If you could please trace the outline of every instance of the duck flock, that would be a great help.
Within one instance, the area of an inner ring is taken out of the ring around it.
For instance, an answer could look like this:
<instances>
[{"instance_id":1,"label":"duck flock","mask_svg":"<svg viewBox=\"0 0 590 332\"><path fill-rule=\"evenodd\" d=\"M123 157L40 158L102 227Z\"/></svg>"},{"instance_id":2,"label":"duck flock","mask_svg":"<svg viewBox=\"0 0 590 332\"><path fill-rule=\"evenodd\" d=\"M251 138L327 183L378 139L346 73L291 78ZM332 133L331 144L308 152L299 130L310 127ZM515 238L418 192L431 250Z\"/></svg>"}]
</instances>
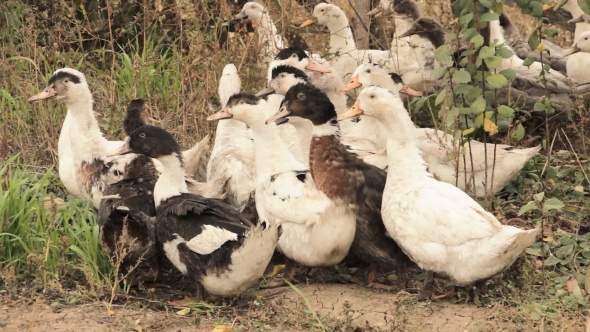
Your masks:
<instances>
[{"instance_id":1,"label":"duck flock","mask_svg":"<svg viewBox=\"0 0 590 332\"><path fill-rule=\"evenodd\" d=\"M384 1L369 14L378 15L393 11L399 18L392 50L357 50L345 13L334 4L320 3L313 10L313 18L302 25L319 24L330 29L330 61L295 47L286 47L264 6L248 1L235 17L255 22L268 69L267 87L255 94L243 91L236 67L228 63L221 74L218 93L223 108L206 119L217 123L215 142L208 162L206 183L194 180L202 152L206 149L208 137L185 152L168 131L145 123L142 100L131 100L123 125L126 141L110 141L104 137L94 116L92 95L83 72L69 68L57 69L42 92L28 99L32 102L54 98L66 104L67 112L58 142L59 176L69 193L89 201L98 211L102 248L111 256L125 249L124 267L138 270L143 277L155 277L166 263L197 283L197 300L203 300L207 295L236 296L259 282L276 250L286 257L283 278L275 278L262 287L277 287L297 280L298 265L308 274L310 268L334 266L350 255L368 264L366 287L405 289L407 284L406 267L413 262L428 274L419 298L434 298L431 289L435 273L461 287L490 277L510 266L537 238L541 229L525 230L501 224L494 215L484 210L473 198L497 194L541 148L517 149L507 145L496 145L494 172L491 166L495 149L474 140L462 147L452 136L436 129L415 127L405 106L410 97L431 93L440 87L428 74L437 66L433 50L446 41L439 22L422 16L415 1ZM570 67L589 57L585 56L549 74L557 83L546 90L536 80L541 63L525 67L517 56L505 60L502 66L515 69L518 75L512 88L523 94L525 100L535 99L537 90L558 95L571 89ZM511 23L505 19L491 22L491 39L506 44L504 33ZM386 286L375 282L376 270L397 271L396 285ZM569 54L590 49L589 32L583 32ZM465 163L462 158L448 158L449 152L465 149L472 155L472 162ZM351 108L346 106L353 90L361 91Z\"/></svg>"}]
</instances>

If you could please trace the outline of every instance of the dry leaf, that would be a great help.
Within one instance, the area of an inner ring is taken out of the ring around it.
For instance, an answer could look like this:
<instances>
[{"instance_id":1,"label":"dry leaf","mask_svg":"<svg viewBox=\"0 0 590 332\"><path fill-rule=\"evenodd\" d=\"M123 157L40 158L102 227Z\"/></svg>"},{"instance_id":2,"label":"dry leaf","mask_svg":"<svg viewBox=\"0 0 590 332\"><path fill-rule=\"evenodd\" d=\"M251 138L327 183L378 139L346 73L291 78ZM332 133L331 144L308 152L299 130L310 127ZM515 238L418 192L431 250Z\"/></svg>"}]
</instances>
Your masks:
<instances>
[{"instance_id":1,"label":"dry leaf","mask_svg":"<svg viewBox=\"0 0 590 332\"><path fill-rule=\"evenodd\" d=\"M138 332L142 332L143 330L142 326L140 325L135 325L133 328L134 330Z\"/></svg>"},{"instance_id":2,"label":"dry leaf","mask_svg":"<svg viewBox=\"0 0 590 332\"><path fill-rule=\"evenodd\" d=\"M188 314L189 312L190 314L191 309L189 308L185 308L176 312L177 315L184 316Z\"/></svg>"},{"instance_id":3,"label":"dry leaf","mask_svg":"<svg viewBox=\"0 0 590 332\"><path fill-rule=\"evenodd\" d=\"M588 266L586 270L585 277L585 289L587 294L590 294L590 266Z\"/></svg>"},{"instance_id":4,"label":"dry leaf","mask_svg":"<svg viewBox=\"0 0 590 332\"><path fill-rule=\"evenodd\" d=\"M192 302L194 303L199 302L194 299L185 296L183 299L175 301L172 301L167 304L169 304L175 307L187 307L187 304Z\"/></svg>"},{"instance_id":5,"label":"dry leaf","mask_svg":"<svg viewBox=\"0 0 590 332\"><path fill-rule=\"evenodd\" d=\"M574 187L574 190L582 193L584 192L584 187L580 185L578 185Z\"/></svg>"},{"instance_id":6,"label":"dry leaf","mask_svg":"<svg viewBox=\"0 0 590 332\"><path fill-rule=\"evenodd\" d=\"M211 331L214 332L230 332L232 331L232 327L231 326L223 325L218 325Z\"/></svg>"},{"instance_id":7,"label":"dry leaf","mask_svg":"<svg viewBox=\"0 0 590 332\"><path fill-rule=\"evenodd\" d=\"M266 277L270 278L275 276L284 271L285 267L285 265L283 264L278 264L280 265L275 265L271 273L267 276Z\"/></svg>"},{"instance_id":8,"label":"dry leaf","mask_svg":"<svg viewBox=\"0 0 590 332\"><path fill-rule=\"evenodd\" d=\"M555 181L553 179L549 178L547 181L549 184L554 185L555 185Z\"/></svg>"},{"instance_id":9,"label":"dry leaf","mask_svg":"<svg viewBox=\"0 0 590 332\"><path fill-rule=\"evenodd\" d=\"M484 130L490 134L491 135L498 133L498 128L496 124L489 119L485 117L484 122Z\"/></svg>"},{"instance_id":10,"label":"dry leaf","mask_svg":"<svg viewBox=\"0 0 590 332\"><path fill-rule=\"evenodd\" d=\"M583 299L584 297L582 293L577 280L573 277L571 277L566 283L566 287L569 293L573 295L574 297Z\"/></svg>"},{"instance_id":11,"label":"dry leaf","mask_svg":"<svg viewBox=\"0 0 590 332\"><path fill-rule=\"evenodd\" d=\"M116 312L110 309L108 310L107 311L107 316L113 316L117 313Z\"/></svg>"}]
</instances>

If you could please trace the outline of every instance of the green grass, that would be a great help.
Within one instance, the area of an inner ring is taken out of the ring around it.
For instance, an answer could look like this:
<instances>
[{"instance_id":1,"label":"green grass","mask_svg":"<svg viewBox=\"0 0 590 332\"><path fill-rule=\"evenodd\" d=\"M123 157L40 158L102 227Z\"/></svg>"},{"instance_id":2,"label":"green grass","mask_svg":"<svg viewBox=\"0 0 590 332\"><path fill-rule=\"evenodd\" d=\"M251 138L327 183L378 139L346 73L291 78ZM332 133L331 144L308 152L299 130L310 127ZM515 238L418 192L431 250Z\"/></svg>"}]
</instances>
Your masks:
<instances>
[{"instance_id":1,"label":"green grass","mask_svg":"<svg viewBox=\"0 0 590 332\"><path fill-rule=\"evenodd\" d=\"M98 227L96 223L96 215L88 203L74 199L65 201L62 205L52 193L59 184L56 180L53 169L48 169L45 173L37 174L22 169L17 158L13 157L1 164L0 169L0 215L3 221L0 234L0 268L3 277L2 284L8 289L16 287L22 282L33 281L36 290L57 290L72 287L66 283L75 281L76 286L92 290L92 294L99 295L96 288L107 286L112 275L112 268L108 258L104 254L100 246Z\"/></svg>"}]
</instances>

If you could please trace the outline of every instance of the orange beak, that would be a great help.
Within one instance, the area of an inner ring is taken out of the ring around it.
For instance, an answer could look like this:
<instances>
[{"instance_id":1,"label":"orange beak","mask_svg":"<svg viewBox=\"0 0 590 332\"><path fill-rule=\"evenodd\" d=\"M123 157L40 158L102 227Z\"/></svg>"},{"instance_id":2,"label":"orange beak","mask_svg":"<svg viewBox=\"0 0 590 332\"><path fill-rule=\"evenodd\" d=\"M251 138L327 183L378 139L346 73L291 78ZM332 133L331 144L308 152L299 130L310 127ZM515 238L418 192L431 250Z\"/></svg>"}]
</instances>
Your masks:
<instances>
[{"instance_id":1,"label":"orange beak","mask_svg":"<svg viewBox=\"0 0 590 332\"><path fill-rule=\"evenodd\" d=\"M407 86L403 86L400 90L399 92L411 96L419 97L422 96L422 93L410 88L410 87Z\"/></svg>"},{"instance_id":2,"label":"orange beak","mask_svg":"<svg viewBox=\"0 0 590 332\"><path fill-rule=\"evenodd\" d=\"M316 22L315 18L311 18L313 19L309 19L302 23L299 28L303 28L311 25L316 23Z\"/></svg>"},{"instance_id":3,"label":"orange beak","mask_svg":"<svg viewBox=\"0 0 590 332\"><path fill-rule=\"evenodd\" d=\"M46 89L38 94L33 96L28 99L29 102L34 102L38 101L45 100L56 97L57 94L53 87L47 87Z\"/></svg>"},{"instance_id":4,"label":"orange beak","mask_svg":"<svg viewBox=\"0 0 590 332\"><path fill-rule=\"evenodd\" d=\"M333 72L329 69L317 63L310 58L309 57L309 62L307 66L305 68L306 70L318 72L323 73L329 73Z\"/></svg>"},{"instance_id":5,"label":"orange beak","mask_svg":"<svg viewBox=\"0 0 590 332\"><path fill-rule=\"evenodd\" d=\"M556 5L545 5L544 3L543 7L543 11L549 10L550 9L554 7Z\"/></svg>"},{"instance_id":6,"label":"orange beak","mask_svg":"<svg viewBox=\"0 0 590 332\"><path fill-rule=\"evenodd\" d=\"M337 91L340 92L347 92L353 90L362 86L358 79L359 77L360 76L356 75L352 77L349 83Z\"/></svg>"},{"instance_id":7,"label":"orange beak","mask_svg":"<svg viewBox=\"0 0 590 332\"><path fill-rule=\"evenodd\" d=\"M359 104L359 100L357 98L357 100L353 106L346 112L338 117L337 120L340 121L359 115L363 114L363 110L361 109Z\"/></svg>"},{"instance_id":8,"label":"orange beak","mask_svg":"<svg viewBox=\"0 0 590 332\"><path fill-rule=\"evenodd\" d=\"M129 144L129 139L127 139L121 147L113 151L110 152L105 156L110 157L120 155L125 155L123 154L131 153L132 151Z\"/></svg>"},{"instance_id":9,"label":"orange beak","mask_svg":"<svg viewBox=\"0 0 590 332\"><path fill-rule=\"evenodd\" d=\"M284 106L282 106L279 111L265 121L265 124L267 124L275 122L280 119L285 118L291 114L291 112Z\"/></svg>"},{"instance_id":10,"label":"orange beak","mask_svg":"<svg viewBox=\"0 0 590 332\"><path fill-rule=\"evenodd\" d=\"M219 120L232 118L234 116L226 109L228 108L223 108L222 110L211 115L205 120L210 121L214 121Z\"/></svg>"}]
</instances>

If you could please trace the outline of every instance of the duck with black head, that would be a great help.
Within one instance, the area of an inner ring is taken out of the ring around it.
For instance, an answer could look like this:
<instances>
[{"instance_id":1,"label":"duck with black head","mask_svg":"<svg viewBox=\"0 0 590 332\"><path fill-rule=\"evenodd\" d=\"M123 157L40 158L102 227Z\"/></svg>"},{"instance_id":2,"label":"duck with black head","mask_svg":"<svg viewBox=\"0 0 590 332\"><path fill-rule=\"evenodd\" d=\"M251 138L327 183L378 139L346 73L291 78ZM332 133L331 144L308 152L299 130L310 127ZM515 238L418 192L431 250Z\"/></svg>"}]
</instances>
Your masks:
<instances>
[{"instance_id":1,"label":"duck with black head","mask_svg":"<svg viewBox=\"0 0 590 332\"><path fill-rule=\"evenodd\" d=\"M405 288L405 266L408 260L396 243L387 233L381 217L381 201L386 178L386 172L364 162L348 151L339 141L339 127L336 119L337 115L332 104L325 94L315 87L301 83L290 88L278 113L268 119L266 123L283 123L285 119L298 117L309 120L313 125L310 152L310 170L317 187L331 199L344 202L356 217L356 234L350 252L372 265L367 277L369 285L377 287L385 286L374 283L377 265L389 270L397 267L399 284Z\"/></svg>"},{"instance_id":2,"label":"duck with black head","mask_svg":"<svg viewBox=\"0 0 590 332\"><path fill-rule=\"evenodd\" d=\"M281 128L274 125L266 126L264 120L275 112L266 101L253 95L241 93L233 95L224 109L208 118L208 120L218 120L233 119L243 122L251 128L254 135L257 182L256 191L256 205L259 216L264 220L281 225L281 234L278 241L278 249L287 256L284 278L292 283L297 281L293 271L294 261L309 268L331 266L338 263L347 255L355 234L355 218L341 202L331 200L321 191L317 189L310 173L308 163L299 161L296 155L302 154L299 148L300 141L297 137L291 138L295 142L285 142L286 137L281 135ZM265 288L281 286L285 284L282 279L270 282Z\"/></svg>"},{"instance_id":3,"label":"duck with black head","mask_svg":"<svg viewBox=\"0 0 590 332\"><path fill-rule=\"evenodd\" d=\"M109 155L123 155L129 153L136 153L157 159L163 164L163 171L156 184L153 192L157 215L156 222L157 239L170 262L183 274L193 277L199 282L197 300L204 300L204 289L211 294L223 296L238 295L254 284L262 275L276 247L277 227L265 221L259 223L250 221L241 216L236 208L218 199L213 199L190 193L184 180L183 162L179 146L170 133L160 128L152 126L144 126L134 132L121 147Z\"/></svg>"}]
</instances>

